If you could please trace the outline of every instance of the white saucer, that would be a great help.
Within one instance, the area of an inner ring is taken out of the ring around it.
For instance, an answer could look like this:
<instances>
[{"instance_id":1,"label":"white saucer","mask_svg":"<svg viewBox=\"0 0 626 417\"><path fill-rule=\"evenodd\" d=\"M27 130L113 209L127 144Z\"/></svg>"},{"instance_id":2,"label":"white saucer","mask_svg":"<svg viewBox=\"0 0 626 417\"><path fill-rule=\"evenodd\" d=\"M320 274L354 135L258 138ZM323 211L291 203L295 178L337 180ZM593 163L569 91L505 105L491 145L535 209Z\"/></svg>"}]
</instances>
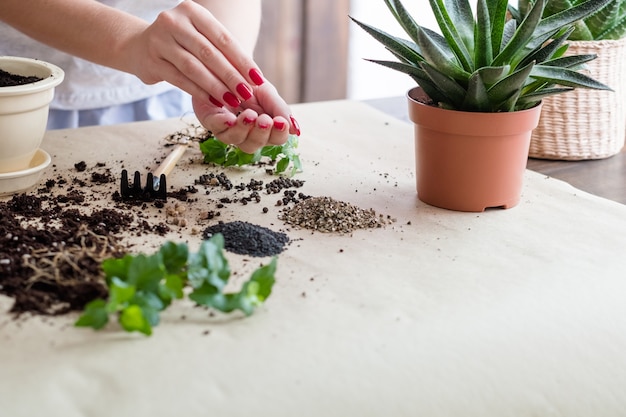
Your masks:
<instances>
[{"instance_id":1,"label":"white saucer","mask_svg":"<svg viewBox=\"0 0 626 417\"><path fill-rule=\"evenodd\" d=\"M0 173L0 195L7 195L25 191L37 184L44 170L51 162L51 158L49 154L42 149L38 149L31 160L28 168L23 170L5 173Z\"/></svg>"}]
</instances>

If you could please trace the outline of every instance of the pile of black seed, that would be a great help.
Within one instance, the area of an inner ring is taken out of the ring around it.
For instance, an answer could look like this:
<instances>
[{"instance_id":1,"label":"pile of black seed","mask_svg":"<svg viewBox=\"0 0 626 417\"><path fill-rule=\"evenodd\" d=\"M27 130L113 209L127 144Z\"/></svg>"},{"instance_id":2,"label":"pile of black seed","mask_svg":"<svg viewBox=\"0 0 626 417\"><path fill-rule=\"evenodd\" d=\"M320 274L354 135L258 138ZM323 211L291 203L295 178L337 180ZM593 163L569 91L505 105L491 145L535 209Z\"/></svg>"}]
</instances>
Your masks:
<instances>
[{"instance_id":1,"label":"pile of black seed","mask_svg":"<svg viewBox=\"0 0 626 417\"><path fill-rule=\"evenodd\" d=\"M220 222L205 229L203 236L207 239L218 233L222 234L224 238L224 247L227 251L238 254L259 257L263 257L276 255L282 252L289 239L287 235L281 232L276 232L261 226L242 221L227 222L229 223Z\"/></svg>"}]
</instances>

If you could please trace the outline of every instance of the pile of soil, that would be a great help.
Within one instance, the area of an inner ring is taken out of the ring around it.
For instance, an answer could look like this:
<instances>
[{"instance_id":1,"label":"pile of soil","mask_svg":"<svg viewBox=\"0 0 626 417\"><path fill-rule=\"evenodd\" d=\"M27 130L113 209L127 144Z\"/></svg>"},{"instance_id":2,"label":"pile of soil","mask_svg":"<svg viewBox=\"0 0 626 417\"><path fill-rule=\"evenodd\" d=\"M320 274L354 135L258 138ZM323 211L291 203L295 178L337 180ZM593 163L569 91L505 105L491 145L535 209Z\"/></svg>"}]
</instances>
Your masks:
<instances>
[{"instance_id":1,"label":"pile of soil","mask_svg":"<svg viewBox=\"0 0 626 417\"><path fill-rule=\"evenodd\" d=\"M15 74L10 73L0 69L0 87L14 86L33 83L42 80L42 78L34 76L23 76Z\"/></svg>"},{"instance_id":2,"label":"pile of soil","mask_svg":"<svg viewBox=\"0 0 626 417\"><path fill-rule=\"evenodd\" d=\"M122 256L130 251L129 245L121 240L123 232L135 235L152 234L163 235L171 229L163 221L149 222L140 215L142 208L119 202L99 208L94 203L101 203L102 191L94 188L117 182L110 171L102 162L89 169L83 161L75 164L75 172L69 172L46 180L44 186L30 193L14 195L9 200L0 202L0 293L13 298L14 302L11 311L18 314L29 312L38 314L55 315L83 309L88 302L96 298L106 298L107 292L103 273L99 265L104 259Z\"/></svg>"}]
</instances>

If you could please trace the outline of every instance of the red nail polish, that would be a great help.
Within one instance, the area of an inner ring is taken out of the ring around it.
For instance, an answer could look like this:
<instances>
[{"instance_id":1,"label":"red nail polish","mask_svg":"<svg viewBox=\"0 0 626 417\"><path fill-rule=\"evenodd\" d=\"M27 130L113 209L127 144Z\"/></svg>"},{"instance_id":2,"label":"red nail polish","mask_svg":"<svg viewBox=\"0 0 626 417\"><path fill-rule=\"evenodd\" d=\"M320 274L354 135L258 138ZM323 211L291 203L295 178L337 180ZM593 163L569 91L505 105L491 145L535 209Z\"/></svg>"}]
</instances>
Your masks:
<instances>
[{"instance_id":1,"label":"red nail polish","mask_svg":"<svg viewBox=\"0 0 626 417\"><path fill-rule=\"evenodd\" d=\"M243 122L245 124L253 124L255 121L256 120L248 117L244 117Z\"/></svg>"},{"instance_id":2,"label":"red nail polish","mask_svg":"<svg viewBox=\"0 0 626 417\"><path fill-rule=\"evenodd\" d=\"M263 84L264 82L263 78L259 70L258 70L254 68L249 71L249 73L250 79L258 86Z\"/></svg>"},{"instance_id":3,"label":"red nail polish","mask_svg":"<svg viewBox=\"0 0 626 417\"><path fill-rule=\"evenodd\" d=\"M229 92L227 92L223 95L223 99L229 106L233 107L237 107L241 104L239 100L236 97L236 96Z\"/></svg>"},{"instance_id":4,"label":"red nail polish","mask_svg":"<svg viewBox=\"0 0 626 417\"><path fill-rule=\"evenodd\" d=\"M261 123L259 125L258 123L258 128L262 129L266 129L270 128L270 125L269 124Z\"/></svg>"},{"instance_id":5,"label":"red nail polish","mask_svg":"<svg viewBox=\"0 0 626 417\"><path fill-rule=\"evenodd\" d=\"M282 131L285 127L285 123L281 121L274 121L273 125L275 126L273 127L280 131Z\"/></svg>"},{"instance_id":6,"label":"red nail polish","mask_svg":"<svg viewBox=\"0 0 626 417\"><path fill-rule=\"evenodd\" d=\"M249 100L252 96L252 92L248 86L243 83L241 83L237 85L236 90L241 97L245 100Z\"/></svg>"},{"instance_id":7,"label":"red nail polish","mask_svg":"<svg viewBox=\"0 0 626 417\"><path fill-rule=\"evenodd\" d=\"M299 125L295 118L292 116L290 116L290 119L291 123L296 131L296 135L299 136L300 136L301 132Z\"/></svg>"},{"instance_id":8,"label":"red nail polish","mask_svg":"<svg viewBox=\"0 0 626 417\"><path fill-rule=\"evenodd\" d=\"M209 96L209 99L212 104L219 108L223 107L223 104L212 96Z\"/></svg>"},{"instance_id":9,"label":"red nail polish","mask_svg":"<svg viewBox=\"0 0 626 417\"><path fill-rule=\"evenodd\" d=\"M236 122L228 121L226 121L225 124L226 125L229 127L231 127L235 126Z\"/></svg>"}]
</instances>

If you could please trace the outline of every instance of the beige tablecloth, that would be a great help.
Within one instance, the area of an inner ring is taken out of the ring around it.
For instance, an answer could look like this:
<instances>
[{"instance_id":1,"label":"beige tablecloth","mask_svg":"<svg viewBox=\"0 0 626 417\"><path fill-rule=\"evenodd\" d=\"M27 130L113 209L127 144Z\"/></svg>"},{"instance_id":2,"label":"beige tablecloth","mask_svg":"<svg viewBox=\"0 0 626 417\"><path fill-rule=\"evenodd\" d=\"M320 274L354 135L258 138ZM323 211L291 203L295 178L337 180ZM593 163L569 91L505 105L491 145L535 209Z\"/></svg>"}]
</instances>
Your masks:
<instances>
[{"instance_id":1,"label":"beige tablecloth","mask_svg":"<svg viewBox=\"0 0 626 417\"><path fill-rule=\"evenodd\" d=\"M275 292L254 316L213 316L182 301L166 313L152 337L123 333L113 326L101 332L71 327L76 316L14 320L6 313L12 301L0 296L0 416L303 416L516 416L626 416L626 207L579 191L568 184L527 171L522 200L515 209L463 214L430 207L418 201L415 190L412 127L357 102L339 101L294 106L294 111L304 131L299 148L306 170L296 177L306 181L303 193L330 196L397 219L384 229L362 230L347 236L290 229L276 217L276 207L263 215L258 205L228 205L221 220L241 219L287 232L293 243L280 255ZM89 166L102 161L112 168L147 169L163 156L162 138L186 125L178 120L49 132L42 147L52 153L54 165L46 173L51 178L84 159ZM198 164L199 152L191 149L168 179L169 185L186 185L208 167ZM181 228L168 236L197 246L200 238ZM137 249L148 249L161 243L161 239L139 239ZM233 269L250 267L240 256L229 255ZM250 171L233 169L228 175L246 177ZM164 216L151 207L146 215ZM208 197L198 193L199 204Z\"/></svg>"}]
</instances>

